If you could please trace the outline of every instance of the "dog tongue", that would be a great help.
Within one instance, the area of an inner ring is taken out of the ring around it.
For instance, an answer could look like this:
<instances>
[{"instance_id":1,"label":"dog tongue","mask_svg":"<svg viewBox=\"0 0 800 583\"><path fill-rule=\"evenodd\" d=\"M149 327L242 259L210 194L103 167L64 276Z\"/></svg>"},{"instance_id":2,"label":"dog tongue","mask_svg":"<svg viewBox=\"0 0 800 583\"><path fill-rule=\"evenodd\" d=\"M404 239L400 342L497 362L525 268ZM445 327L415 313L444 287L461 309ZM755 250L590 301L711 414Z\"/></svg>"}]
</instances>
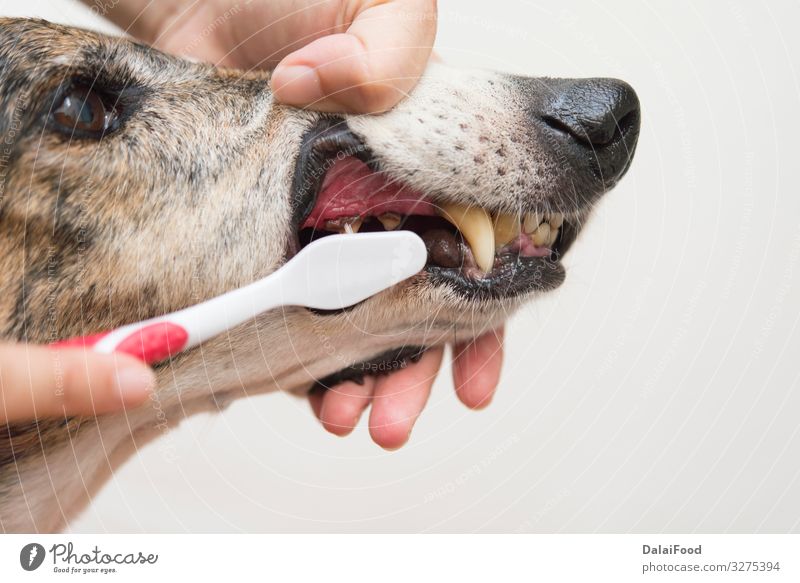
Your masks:
<instances>
[{"instance_id":1,"label":"dog tongue","mask_svg":"<svg viewBox=\"0 0 800 583\"><path fill-rule=\"evenodd\" d=\"M355 158L347 157L335 162L326 174L314 208L302 226L304 228L322 225L325 221L343 218L375 216L390 212L402 215L421 215L436 216L435 206L425 201L423 195L404 185L391 180L383 174L374 172L364 163Z\"/></svg>"}]
</instances>

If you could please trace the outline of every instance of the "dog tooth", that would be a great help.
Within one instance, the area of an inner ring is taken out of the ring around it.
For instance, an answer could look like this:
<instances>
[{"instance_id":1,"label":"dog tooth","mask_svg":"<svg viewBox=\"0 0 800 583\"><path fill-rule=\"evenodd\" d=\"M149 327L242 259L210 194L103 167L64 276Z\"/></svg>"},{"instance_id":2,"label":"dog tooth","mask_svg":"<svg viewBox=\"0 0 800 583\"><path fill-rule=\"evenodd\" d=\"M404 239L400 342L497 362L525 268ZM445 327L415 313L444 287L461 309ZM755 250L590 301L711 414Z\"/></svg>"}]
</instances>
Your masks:
<instances>
[{"instance_id":1,"label":"dog tooth","mask_svg":"<svg viewBox=\"0 0 800 583\"><path fill-rule=\"evenodd\" d=\"M523 223L523 232L530 235L535 232L542 221L542 216L538 213L529 213L525 215Z\"/></svg>"},{"instance_id":2,"label":"dog tooth","mask_svg":"<svg viewBox=\"0 0 800 583\"><path fill-rule=\"evenodd\" d=\"M550 234L546 243L547 247L552 247L556 240L559 234L559 229L557 228L553 228L551 222L550 233Z\"/></svg>"},{"instance_id":3,"label":"dog tooth","mask_svg":"<svg viewBox=\"0 0 800 583\"><path fill-rule=\"evenodd\" d=\"M401 223L402 217L396 213L388 212L383 214L378 217L379 220L382 224L385 230L390 231L397 229Z\"/></svg>"},{"instance_id":4,"label":"dog tooth","mask_svg":"<svg viewBox=\"0 0 800 583\"><path fill-rule=\"evenodd\" d=\"M358 233L363 223L363 218L357 217L344 223L344 229L347 234L353 234Z\"/></svg>"},{"instance_id":5,"label":"dog tooth","mask_svg":"<svg viewBox=\"0 0 800 583\"><path fill-rule=\"evenodd\" d=\"M563 224L564 218L563 213L554 213L550 216L549 223L552 229L558 230Z\"/></svg>"},{"instance_id":6,"label":"dog tooth","mask_svg":"<svg viewBox=\"0 0 800 583\"><path fill-rule=\"evenodd\" d=\"M495 246L499 248L517 239L521 230L521 224L519 216L501 213L494 217L494 234Z\"/></svg>"},{"instance_id":7,"label":"dog tooth","mask_svg":"<svg viewBox=\"0 0 800 583\"><path fill-rule=\"evenodd\" d=\"M536 230L533 234L533 242L537 247L541 247L546 245L549 239L550 235L550 225L547 223L542 223Z\"/></svg>"},{"instance_id":8,"label":"dog tooth","mask_svg":"<svg viewBox=\"0 0 800 583\"><path fill-rule=\"evenodd\" d=\"M324 230L334 233L342 234L346 232L345 228L339 220L329 220L324 222Z\"/></svg>"},{"instance_id":9,"label":"dog tooth","mask_svg":"<svg viewBox=\"0 0 800 583\"><path fill-rule=\"evenodd\" d=\"M456 204L444 204L439 211L440 215L451 223L459 230L470 247L476 262L480 269L487 273L493 268L495 250L494 231L491 218L485 210L479 207Z\"/></svg>"}]
</instances>

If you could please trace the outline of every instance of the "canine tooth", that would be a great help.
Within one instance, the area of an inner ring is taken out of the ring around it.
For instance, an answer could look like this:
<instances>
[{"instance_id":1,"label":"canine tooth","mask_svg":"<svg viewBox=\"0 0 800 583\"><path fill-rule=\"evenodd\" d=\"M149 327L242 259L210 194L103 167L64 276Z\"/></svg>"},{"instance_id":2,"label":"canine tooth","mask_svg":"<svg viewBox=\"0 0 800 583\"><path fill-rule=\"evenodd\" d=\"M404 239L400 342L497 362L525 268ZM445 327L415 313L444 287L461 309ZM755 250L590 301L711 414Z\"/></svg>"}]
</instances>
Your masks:
<instances>
[{"instance_id":1,"label":"canine tooth","mask_svg":"<svg viewBox=\"0 0 800 583\"><path fill-rule=\"evenodd\" d=\"M541 247L546 245L550 236L550 225L547 223L542 223L536 230L533 234L533 242L537 247Z\"/></svg>"},{"instance_id":2,"label":"canine tooth","mask_svg":"<svg viewBox=\"0 0 800 583\"><path fill-rule=\"evenodd\" d=\"M494 260L495 250L494 231L491 218L485 210L479 207L456 204L444 204L439 211L440 215L454 225L461 233L471 249L477 265L486 273L492 270Z\"/></svg>"},{"instance_id":3,"label":"canine tooth","mask_svg":"<svg viewBox=\"0 0 800 583\"><path fill-rule=\"evenodd\" d=\"M550 216L549 223L552 229L558 230L563 224L564 218L563 213L554 213Z\"/></svg>"},{"instance_id":4,"label":"canine tooth","mask_svg":"<svg viewBox=\"0 0 800 583\"><path fill-rule=\"evenodd\" d=\"M501 213L495 216L494 221L494 241L497 248L501 247L514 240L519 236L521 229L521 225L519 216Z\"/></svg>"},{"instance_id":5,"label":"canine tooth","mask_svg":"<svg viewBox=\"0 0 800 583\"><path fill-rule=\"evenodd\" d=\"M537 213L529 213L525 215L523 223L523 230L525 234L531 234L535 232L542 221L541 215Z\"/></svg>"},{"instance_id":6,"label":"canine tooth","mask_svg":"<svg viewBox=\"0 0 800 583\"><path fill-rule=\"evenodd\" d=\"M559 229L557 228L553 228L551 222L550 233L550 234L547 241L547 247L552 247L552 246L555 242L559 234Z\"/></svg>"},{"instance_id":7,"label":"canine tooth","mask_svg":"<svg viewBox=\"0 0 800 583\"><path fill-rule=\"evenodd\" d=\"M383 214L378 217L379 220L382 224L385 230L390 231L394 230L398 228L402 220L401 216L395 213L389 212Z\"/></svg>"}]
</instances>

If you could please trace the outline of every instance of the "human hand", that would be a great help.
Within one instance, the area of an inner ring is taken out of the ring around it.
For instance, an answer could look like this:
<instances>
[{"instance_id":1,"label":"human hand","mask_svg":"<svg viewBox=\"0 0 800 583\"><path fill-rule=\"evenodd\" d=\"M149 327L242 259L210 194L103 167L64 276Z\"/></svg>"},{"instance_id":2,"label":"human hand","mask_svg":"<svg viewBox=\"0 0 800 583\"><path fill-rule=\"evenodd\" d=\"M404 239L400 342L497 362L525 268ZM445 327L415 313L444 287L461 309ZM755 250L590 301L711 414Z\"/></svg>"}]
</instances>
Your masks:
<instances>
[{"instance_id":1,"label":"human hand","mask_svg":"<svg viewBox=\"0 0 800 583\"><path fill-rule=\"evenodd\" d=\"M368 405L372 405L369 421L369 429L372 439L383 448L393 450L402 447L408 440L415 423L425 406L443 358L443 348L437 347L427 351L419 361L384 377L365 377L363 385L352 382L345 382L327 390L312 392L309 397L313 411L328 432L344 437L351 433ZM503 328L486 334L469 343L456 344L453 349L453 380L458 398L470 409L482 409L489 405L499 381L503 357Z\"/></svg>"},{"instance_id":2,"label":"human hand","mask_svg":"<svg viewBox=\"0 0 800 583\"><path fill-rule=\"evenodd\" d=\"M109 17L129 32L167 52L228 67L274 69L271 82L276 98L284 103L318 110L375 113L390 109L414 87L427 64L436 32L436 0L252 0L243 3L238 0L167 0L156 3L149 0L128 0L114 4ZM421 360L387 377L367 377L363 386L350 382L310 395L311 406L327 431L341 436L349 434L368 405L372 404L369 426L372 439L383 448L396 449L407 441L414 424L425 405L444 354L441 347L429 350ZM502 360L502 329L454 347L453 374L457 395L469 408L482 408L489 404L498 383Z\"/></svg>"},{"instance_id":3,"label":"human hand","mask_svg":"<svg viewBox=\"0 0 800 583\"><path fill-rule=\"evenodd\" d=\"M286 104L323 111L374 113L390 109L414 87L428 62L436 32L436 0L204 0L127 0L112 4L106 15L128 32L166 52L228 67L274 69L271 82L275 97ZM82 0L91 6L96 1Z\"/></svg>"},{"instance_id":4,"label":"human hand","mask_svg":"<svg viewBox=\"0 0 800 583\"><path fill-rule=\"evenodd\" d=\"M103 355L80 349L59 349L34 345L0 343L0 424L29 421L46 417L61 417L79 415L98 415L138 406L146 400L155 382L152 370L134 358L123 355Z\"/></svg>"}]
</instances>

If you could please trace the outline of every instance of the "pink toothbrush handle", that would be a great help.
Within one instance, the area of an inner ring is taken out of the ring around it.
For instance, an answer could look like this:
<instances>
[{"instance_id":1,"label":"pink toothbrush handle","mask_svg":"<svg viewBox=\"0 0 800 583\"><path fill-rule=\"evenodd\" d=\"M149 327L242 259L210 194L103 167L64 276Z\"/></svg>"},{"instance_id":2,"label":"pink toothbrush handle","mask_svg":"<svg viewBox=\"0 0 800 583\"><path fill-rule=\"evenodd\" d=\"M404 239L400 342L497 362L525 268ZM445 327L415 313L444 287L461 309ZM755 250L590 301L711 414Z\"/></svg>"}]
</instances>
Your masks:
<instances>
[{"instance_id":1,"label":"pink toothbrush handle","mask_svg":"<svg viewBox=\"0 0 800 583\"><path fill-rule=\"evenodd\" d=\"M188 340L188 332L180 325L169 322L159 322L145 325L131 332L119 340L113 348L113 352L124 353L135 357L148 364L155 364L179 353L186 347ZM76 347L95 348L100 341L113 333L113 331L69 339L50 344L54 347L65 348Z\"/></svg>"}]
</instances>

